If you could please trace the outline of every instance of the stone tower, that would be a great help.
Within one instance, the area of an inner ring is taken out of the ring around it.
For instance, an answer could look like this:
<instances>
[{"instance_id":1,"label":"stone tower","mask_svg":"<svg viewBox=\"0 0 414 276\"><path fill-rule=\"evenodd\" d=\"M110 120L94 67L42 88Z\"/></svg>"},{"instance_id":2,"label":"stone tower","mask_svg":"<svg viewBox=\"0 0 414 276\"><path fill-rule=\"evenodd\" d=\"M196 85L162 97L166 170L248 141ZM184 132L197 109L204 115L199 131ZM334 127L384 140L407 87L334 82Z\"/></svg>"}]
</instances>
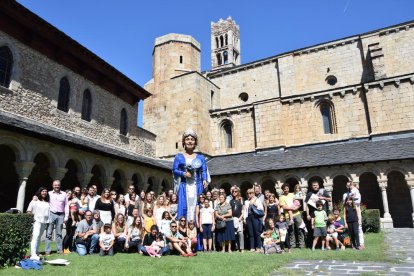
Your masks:
<instances>
[{"instance_id":1,"label":"stone tower","mask_svg":"<svg viewBox=\"0 0 414 276\"><path fill-rule=\"evenodd\" d=\"M234 20L230 16L226 20L220 19L217 23L211 22L211 50L212 70L215 70L230 67L236 66L241 64L240 49L240 31L239 27Z\"/></svg>"},{"instance_id":2,"label":"stone tower","mask_svg":"<svg viewBox=\"0 0 414 276\"><path fill-rule=\"evenodd\" d=\"M217 91L217 87L200 74L200 44L195 39L188 35L176 34L168 34L156 39L153 51L153 73L152 78L144 87L154 95L144 102L144 116L143 127L157 135L156 142L156 156L163 158L170 158L174 156L182 149L181 140L181 135L187 128L191 128L198 132L199 140L198 150L206 153L210 153L209 122L209 109L211 105L211 91Z\"/></svg>"}]
</instances>

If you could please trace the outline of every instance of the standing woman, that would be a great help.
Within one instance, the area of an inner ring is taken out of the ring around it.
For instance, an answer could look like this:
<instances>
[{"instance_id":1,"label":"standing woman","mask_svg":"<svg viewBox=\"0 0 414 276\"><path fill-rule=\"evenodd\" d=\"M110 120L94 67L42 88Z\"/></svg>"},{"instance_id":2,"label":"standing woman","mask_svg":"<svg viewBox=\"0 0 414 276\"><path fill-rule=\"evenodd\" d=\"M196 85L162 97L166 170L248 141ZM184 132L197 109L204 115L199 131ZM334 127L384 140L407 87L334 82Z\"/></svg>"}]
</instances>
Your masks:
<instances>
[{"instance_id":1,"label":"standing woman","mask_svg":"<svg viewBox=\"0 0 414 276\"><path fill-rule=\"evenodd\" d=\"M166 209L164 205L165 198L163 195L159 195L157 199L155 204L154 211L155 222L160 229L160 225L162 218L162 216L165 211L170 211Z\"/></svg>"},{"instance_id":2,"label":"standing woman","mask_svg":"<svg viewBox=\"0 0 414 276\"><path fill-rule=\"evenodd\" d=\"M131 225L134 220L133 211L135 207L136 203L136 194L137 193L133 192L129 195L129 200L126 204L126 218L128 225Z\"/></svg>"},{"instance_id":3,"label":"standing woman","mask_svg":"<svg viewBox=\"0 0 414 276\"><path fill-rule=\"evenodd\" d=\"M260 252L262 247L261 236L260 238L261 232L261 226L262 222L260 217L257 216L253 210L254 207L258 210L264 210L263 204L260 199L255 196L254 189L252 188L247 190L247 195L248 199L245 202L245 208L246 224L248 232L250 245L250 251L255 251Z\"/></svg>"},{"instance_id":4,"label":"standing woman","mask_svg":"<svg viewBox=\"0 0 414 276\"><path fill-rule=\"evenodd\" d=\"M118 197L114 206L115 210L115 217L118 214L123 214L125 217L126 213L126 204L125 199L123 194L120 194Z\"/></svg>"},{"instance_id":5,"label":"standing woman","mask_svg":"<svg viewBox=\"0 0 414 276\"><path fill-rule=\"evenodd\" d=\"M105 224L111 224L115 215L114 203L110 194L110 190L106 188L105 188L102 193L100 198L97 199L94 210L98 210L100 211L100 215L101 221Z\"/></svg>"},{"instance_id":6,"label":"standing woman","mask_svg":"<svg viewBox=\"0 0 414 276\"><path fill-rule=\"evenodd\" d=\"M27 211L29 213L33 213L34 217L33 231L31 245L31 259L39 260L39 255L38 257L40 241L41 237L47 226L49 222L49 214L50 210L49 205L49 196L48 191L45 187L40 187L36 194L38 200L32 200L29 205Z\"/></svg>"},{"instance_id":7,"label":"standing woman","mask_svg":"<svg viewBox=\"0 0 414 276\"><path fill-rule=\"evenodd\" d=\"M145 218L148 209L154 210L154 205L153 198L151 193L147 193L145 196L145 200L144 200L142 205L141 208L142 208L141 211L143 217Z\"/></svg>"},{"instance_id":8,"label":"standing woman","mask_svg":"<svg viewBox=\"0 0 414 276\"><path fill-rule=\"evenodd\" d=\"M228 252L230 253L232 252L231 247L232 241L235 240L235 232L233 220L232 211L231 205L227 202L224 194L220 194L219 199L219 203L215 209L215 216L216 220L223 221L225 222L225 227L220 229L216 229L216 238L218 243L221 243L222 252L224 253L226 244L228 245Z\"/></svg>"},{"instance_id":9,"label":"standing woman","mask_svg":"<svg viewBox=\"0 0 414 276\"><path fill-rule=\"evenodd\" d=\"M177 154L174 160L173 167L173 174L175 178L179 179L178 198L178 209L177 213L178 217L185 216L189 222L189 220L195 220L195 211L198 197L208 185L207 180L207 168L205 159L203 155L194 152L198 142L197 134L191 129L185 131L182 137L182 145L185 151L186 152Z\"/></svg>"}]
</instances>

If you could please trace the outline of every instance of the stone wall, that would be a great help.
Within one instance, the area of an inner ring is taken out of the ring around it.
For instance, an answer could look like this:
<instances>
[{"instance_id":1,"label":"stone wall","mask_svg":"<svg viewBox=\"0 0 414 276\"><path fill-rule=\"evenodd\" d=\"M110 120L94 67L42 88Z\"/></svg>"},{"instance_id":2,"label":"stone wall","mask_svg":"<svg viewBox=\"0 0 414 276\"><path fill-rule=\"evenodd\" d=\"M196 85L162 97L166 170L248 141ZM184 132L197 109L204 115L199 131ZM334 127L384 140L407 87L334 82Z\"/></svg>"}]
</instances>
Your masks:
<instances>
[{"instance_id":1,"label":"stone wall","mask_svg":"<svg viewBox=\"0 0 414 276\"><path fill-rule=\"evenodd\" d=\"M0 46L6 45L11 49L14 59L10 88L0 88L0 109L32 119L44 124L89 137L103 143L129 150L139 154L154 156L155 135L137 127L137 103L133 107L124 101L79 75L17 41L4 33L0 32ZM70 90L69 109L67 113L57 109L60 81L63 76L69 80ZM81 114L83 94L86 89L90 90L92 97L92 120L89 122L81 119ZM125 107L128 119L128 135L119 135L121 111Z\"/></svg>"},{"instance_id":2,"label":"stone wall","mask_svg":"<svg viewBox=\"0 0 414 276\"><path fill-rule=\"evenodd\" d=\"M265 65L257 66L247 70L241 70L237 72L222 75L222 76L211 78L211 79L220 89L220 106L214 106L214 109L223 109L248 104L267 99L279 97L279 85L276 64L273 62ZM248 94L248 101L243 101L239 96L243 92Z\"/></svg>"},{"instance_id":3,"label":"stone wall","mask_svg":"<svg viewBox=\"0 0 414 276\"><path fill-rule=\"evenodd\" d=\"M367 86L368 90L367 97L373 134L377 134L401 131L414 130L414 74L410 78L403 79L399 81L393 81L375 84L371 87Z\"/></svg>"}]
</instances>

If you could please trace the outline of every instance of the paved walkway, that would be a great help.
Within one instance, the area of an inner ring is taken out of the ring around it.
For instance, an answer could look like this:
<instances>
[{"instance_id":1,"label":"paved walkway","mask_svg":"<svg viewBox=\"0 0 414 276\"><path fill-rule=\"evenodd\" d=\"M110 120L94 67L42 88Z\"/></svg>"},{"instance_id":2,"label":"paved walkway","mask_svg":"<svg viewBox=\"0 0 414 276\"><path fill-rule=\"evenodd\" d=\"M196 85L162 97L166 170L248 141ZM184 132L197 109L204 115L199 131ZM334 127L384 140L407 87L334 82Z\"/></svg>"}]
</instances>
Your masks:
<instances>
[{"instance_id":1,"label":"paved walkway","mask_svg":"<svg viewBox=\"0 0 414 276\"><path fill-rule=\"evenodd\" d=\"M330 261L296 260L290 263L286 266L284 268L289 270L298 275L367 275L373 275L377 274L382 275L414 275L414 228L408 228L406 229L391 229L386 231L386 242L388 245L389 250L387 252L390 258L395 260L399 263L366 262L360 261L341 261L332 260ZM279 275L276 271L270 275Z\"/></svg>"}]
</instances>

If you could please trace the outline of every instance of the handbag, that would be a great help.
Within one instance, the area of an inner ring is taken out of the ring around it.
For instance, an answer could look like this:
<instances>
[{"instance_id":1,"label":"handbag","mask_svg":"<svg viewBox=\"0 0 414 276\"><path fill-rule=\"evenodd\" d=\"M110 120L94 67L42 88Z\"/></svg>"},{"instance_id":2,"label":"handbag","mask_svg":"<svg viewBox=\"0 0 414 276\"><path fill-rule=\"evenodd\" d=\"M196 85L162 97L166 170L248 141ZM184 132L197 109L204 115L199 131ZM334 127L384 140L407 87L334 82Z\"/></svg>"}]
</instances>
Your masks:
<instances>
[{"instance_id":1,"label":"handbag","mask_svg":"<svg viewBox=\"0 0 414 276\"><path fill-rule=\"evenodd\" d=\"M215 223L215 228L218 229L222 229L226 227L226 221L217 219Z\"/></svg>"},{"instance_id":2,"label":"handbag","mask_svg":"<svg viewBox=\"0 0 414 276\"><path fill-rule=\"evenodd\" d=\"M258 218L262 218L264 216L264 212L263 210L259 210L253 203L252 208L252 210L255 217Z\"/></svg>"},{"instance_id":3,"label":"handbag","mask_svg":"<svg viewBox=\"0 0 414 276\"><path fill-rule=\"evenodd\" d=\"M216 219L215 224L215 228L218 229L222 229L226 227L226 221L224 220ZM217 206L220 211L221 214L221 208L220 204Z\"/></svg>"}]
</instances>

